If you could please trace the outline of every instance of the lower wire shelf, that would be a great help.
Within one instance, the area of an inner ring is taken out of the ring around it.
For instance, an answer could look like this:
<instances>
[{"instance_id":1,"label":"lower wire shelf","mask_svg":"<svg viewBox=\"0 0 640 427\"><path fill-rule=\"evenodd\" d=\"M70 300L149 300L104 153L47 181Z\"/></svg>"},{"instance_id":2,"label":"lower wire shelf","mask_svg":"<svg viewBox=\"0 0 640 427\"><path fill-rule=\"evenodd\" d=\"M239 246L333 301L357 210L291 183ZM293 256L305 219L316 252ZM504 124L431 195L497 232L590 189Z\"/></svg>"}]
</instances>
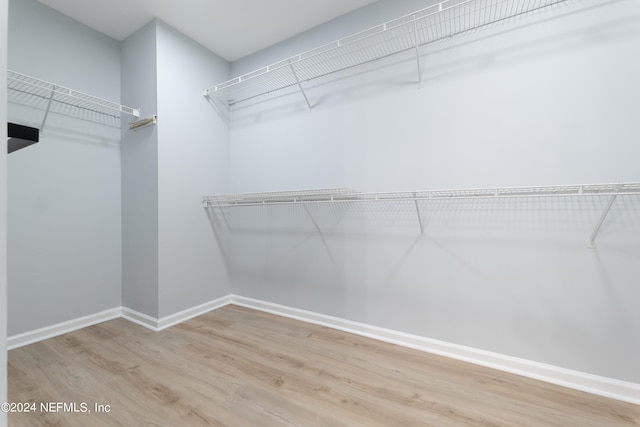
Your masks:
<instances>
[{"instance_id":1,"label":"lower wire shelf","mask_svg":"<svg viewBox=\"0 0 640 427\"><path fill-rule=\"evenodd\" d=\"M253 206L268 206L294 204L301 204L317 228L319 228L310 211L306 209L306 205L322 203L387 202L413 202L416 210L416 215L420 228L420 233L424 235L424 229L419 201L432 200L460 200L516 198L581 197L589 196L608 197L609 199L590 236L588 246L593 248L599 232L618 196L640 196L640 181L629 183L543 186L519 187L503 187L466 189L369 193L363 193L344 188L252 193L223 194L203 197L202 201L205 208L235 208Z\"/></svg>"},{"instance_id":2,"label":"lower wire shelf","mask_svg":"<svg viewBox=\"0 0 640 427\"><path fill-rule=\"evenodd\" d=\"M517 187L506 187L442 190L366 193L343 188L272 192L225 194L209 196L204 196L202 202L206 207L227 206L244 206L274 204L309 203L333 203L348 202L420 200L467 199L500 198L598 196L640 195L640 183L621 183L617 184L595 184L573 185Z\"/></svg>"}]
</instances>

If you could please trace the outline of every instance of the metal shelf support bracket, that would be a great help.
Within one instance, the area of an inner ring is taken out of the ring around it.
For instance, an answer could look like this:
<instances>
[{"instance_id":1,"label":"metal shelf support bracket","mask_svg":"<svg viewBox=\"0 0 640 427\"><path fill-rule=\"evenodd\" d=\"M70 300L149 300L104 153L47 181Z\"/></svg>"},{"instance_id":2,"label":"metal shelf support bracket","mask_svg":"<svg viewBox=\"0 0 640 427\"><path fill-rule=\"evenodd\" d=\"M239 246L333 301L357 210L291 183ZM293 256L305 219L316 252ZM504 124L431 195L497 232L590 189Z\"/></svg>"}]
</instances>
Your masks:
<instances>
[{"instance_id":1,"label":"metal shelf support bracket","mask_svg":"<svg viewBox=\"0 0 640 427\"><path fill-rule=\"evenodd\" d=\"M420 59L419 50L420 42L419 38L417 22L416 16L415 13L413 16L414 24L415 48L416 58L418 78L418 88L422 88L422 76Z\"/></svg>"},{"instance_id":2,"label":"metal shelf support bracket","mask_svg":"<svg viewBox=\"0 0 640 427\"><path fill-rule=\"evenodd\" d=\"M618 195L619 194L613 194L609 200L596 225L592 233L590 238L588 248L595 248L595 241L598 234L612 207ZM616 191L620 191L617 188Z\"/></svg>"},{"instance_id":3,"label":"metal shelf support bracket","mask_svg":"<svg viewBox=\"0 0 640 427\"><path fill-rule=\"evenodd\" d=\"M421 214L417 198L415 198L416 196L414 192L414 200L417 216L418 221L420 229L420 235L423 236L424 236L424 228L421 216Z\"/></svg>"},{"instance_id":4,"label":"metal shelf support bracket","mask_svg":"<svg viewBox=\"0 0 640 427\"><path fill-rule=\"evenodd\" d=\"M47 105L42 122L40 128L40 134L44 133L44 129L48 116L55 92L56 88L54 85L48 99Z\"/></svg>"},{"instance_id":5,"label":"metal shelf support bracket","mask_svg":"<svg viewBox=\"0 0 640 427\"><path fill-rule=\"evenodd\" d=\"M298 87L301 92L310 111L312 110L312 107L302 85L294 68L292 64L289 64L291 70L296 81Z\"/></svg>"},{"instance_id":6,"label":"metal shelf support bracket","mask_svg":"<svg viewBox=\"0 0 640 427\"><path fill-rule=\"evenodd\" d=\"M302 203L304 209L314 226L318 234L322 236L322 232L318 224L305 203Z\"/></svg>"}]
</instances>

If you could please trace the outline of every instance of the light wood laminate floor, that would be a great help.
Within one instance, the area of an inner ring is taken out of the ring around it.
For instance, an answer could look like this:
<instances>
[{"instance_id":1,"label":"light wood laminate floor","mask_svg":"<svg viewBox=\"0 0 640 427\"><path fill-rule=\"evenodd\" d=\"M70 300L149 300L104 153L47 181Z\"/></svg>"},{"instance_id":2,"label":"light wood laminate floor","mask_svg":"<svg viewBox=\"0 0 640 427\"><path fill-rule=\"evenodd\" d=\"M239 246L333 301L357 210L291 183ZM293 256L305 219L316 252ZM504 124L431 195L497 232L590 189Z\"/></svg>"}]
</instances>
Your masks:
<instances>
[{"instance_id":1,"label":"light wood laminate floor","mask_svg":"<svg viewBox=\"0 0 640 427\"><path fill-rule=\"evenodd\" d=\"M65 402L68 409L91 412L65 412L64 406L54 408L64 412L42 412L39 405L35 413L9 413L10 426L243 426L518 426L607 427L640 425L640 407L465 363L357 336L327 328L230 305L157 333L121 319L117 319L14 350L9 352L9 401L14 402ZM95 413L95 404L103 405L110 412Z\"/></svg>"}]
</instances>

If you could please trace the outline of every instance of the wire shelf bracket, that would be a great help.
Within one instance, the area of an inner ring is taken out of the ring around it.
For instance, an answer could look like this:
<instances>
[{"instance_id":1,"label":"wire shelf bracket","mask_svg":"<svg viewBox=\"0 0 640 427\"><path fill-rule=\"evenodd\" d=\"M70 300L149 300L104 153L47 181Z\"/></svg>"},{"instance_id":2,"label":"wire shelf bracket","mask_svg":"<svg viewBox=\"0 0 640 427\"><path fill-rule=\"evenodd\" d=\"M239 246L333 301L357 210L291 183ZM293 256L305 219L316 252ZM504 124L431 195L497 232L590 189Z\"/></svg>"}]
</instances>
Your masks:
<instances>
[{"instance_id":1,"label":"wire shelf bracket","mask_svg":"<svg viewBox=\"0 0 640 427\"><path fill-rule=\"evenodd\" d=\"M42 133L54 103L58 104L85 110L95 113L119 119L123 115L129 115L135 118L140 117L140 110L129 107L104 99L100 98L20 73L14 71L8 70L8 91L15 96L21 99L29 99L34 98L40 101L46 102L45 110L40 130Z\"/></svg>"},{"instance_id":2,"label":"wire shelf bracket","mask_svg":"<svg viewBox=\"0 0 640 427\"><path fill-rule=\"evenodd\" d=\"M481 188L471 189L378 193L363 193L344 188L313 190L255 193L224 194L203 197L202 201L204 208L237 208L241 207L298 204L302 203L307 214L322 237L321 228L309 210L307 205L329 203L414 202L421 235L425 234L424 224L419 202L431 200L466 200L526 198L575 197L610 197L589 239L589 247L594 247L596 239L615 201L622 196L640 196L640 182L636 183L571 185L549 186Z\"/></svg>"},{"instance_id":3,"label":"wire shelf bracket","mask_svg":"<svg viewBox=\"0 0 640 427\"><path fill-rule=\"evenodd\" d=\"M50 110L50 109L55 91L55 86L53 86L53 90L52 90L47 102L47 105L40 128L39 128L41 133L42 133L46 123Z\"/></svg>"},{"instance_id":4,"label":"wire shelf bracket","mask_svg":"<svg viewBox=\"0 0 640 427\"><path fill-rule=\"evenodd\" d=\"M590 248L595 248L595 241L599 232L616 200L618 196L617 192L612 195L607 204L601 215L601 216L596 224L594 229L591 235L588 246Z\"/></svg>"},{"instance_id":5,"label":"wire shelf bracket","mask_svg":"<svg viewBox=\"0 0 640 427\"><path fill-rule=\"evenodd\" d=\"M414 13L413 17L414 23L415 45L415 50L417 67L418 81L418 88L422 88L422 74L421 69L420 54L419 50L420 46L418 30L418 27L416 19L416 15Z\"/></svg>"},{"instance_id":6,"label":"wire shelf bracket","mask_svg":"<svg viewBox=\"0 0 640 427\"><path fill-rule=\"evenodd\" d=\"M424 236L424 226L422 220L421 214L418 202L418 198L414 199L414 202L416 210L418 222L420 230L420 235L423 236ZM415 198L415 194L414 192L414 196Z\"/></svg>"},{"instance_id":7,"label":"wire shelf bracket","mask_svg":"<svg viewBox=\"0 0 640 427\"><path fill-rule=\"evenodd\" d=\"M249 100L284 89L297 86L303 93L308 105L311 105L301 85L323 77L410 50L415 50L418 69L418 85L422 86L422 71L420 61L420 47L489 26L496 23L545 9L550 10L552 6L567 2L569 0L444 0L435 4L362 31L258 69L218 84L204 90L205 96L217 98L228 108Z\"/></svg>"},{"instance_id":8,"label":"wire shelf bracket","mask_svg":"<svg viewBox=\"0 0 640 427\"><path fill-rule=\"evenodd\" d=\"M303 203L303 207L306 213L313 224L318 234L322 236L323 234L321 229L317 222L309 210L306 204Z\"/></svg>"},{"instance_id":9,"label":"wire shelf bracket","mask_svg":"<svg viewBox=\"0 0 640 427\"><path fill-rule=\"evenodd\" d=\"M310 111L312 110L312 107L302 85L298 76L292 64L290 64L290 67L293 75L296 81L298 87L303 96L306 103Z\"/></svg>"}]
</instances>

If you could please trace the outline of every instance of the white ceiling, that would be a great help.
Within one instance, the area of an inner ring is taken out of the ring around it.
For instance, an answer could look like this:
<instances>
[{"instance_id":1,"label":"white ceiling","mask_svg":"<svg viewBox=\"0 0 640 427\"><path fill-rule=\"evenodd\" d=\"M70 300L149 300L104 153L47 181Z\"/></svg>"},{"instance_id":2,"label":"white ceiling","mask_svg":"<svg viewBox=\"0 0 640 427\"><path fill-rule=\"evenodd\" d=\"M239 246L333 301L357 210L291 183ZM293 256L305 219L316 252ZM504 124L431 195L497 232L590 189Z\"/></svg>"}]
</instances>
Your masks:
<instances>
[{"instance_id":1,"label":"white ceiling","mask_svg":"<svg viewBox=\"0 0 640 427\"><path fill-rule=\"evenodd\" d=\"M233 61L272 45L377 0L105 0L37 0L42 3L104 34L121 41L149 22L154 18L158 18L206 47L228 61Z\"/></svg>"}]
</instances>

